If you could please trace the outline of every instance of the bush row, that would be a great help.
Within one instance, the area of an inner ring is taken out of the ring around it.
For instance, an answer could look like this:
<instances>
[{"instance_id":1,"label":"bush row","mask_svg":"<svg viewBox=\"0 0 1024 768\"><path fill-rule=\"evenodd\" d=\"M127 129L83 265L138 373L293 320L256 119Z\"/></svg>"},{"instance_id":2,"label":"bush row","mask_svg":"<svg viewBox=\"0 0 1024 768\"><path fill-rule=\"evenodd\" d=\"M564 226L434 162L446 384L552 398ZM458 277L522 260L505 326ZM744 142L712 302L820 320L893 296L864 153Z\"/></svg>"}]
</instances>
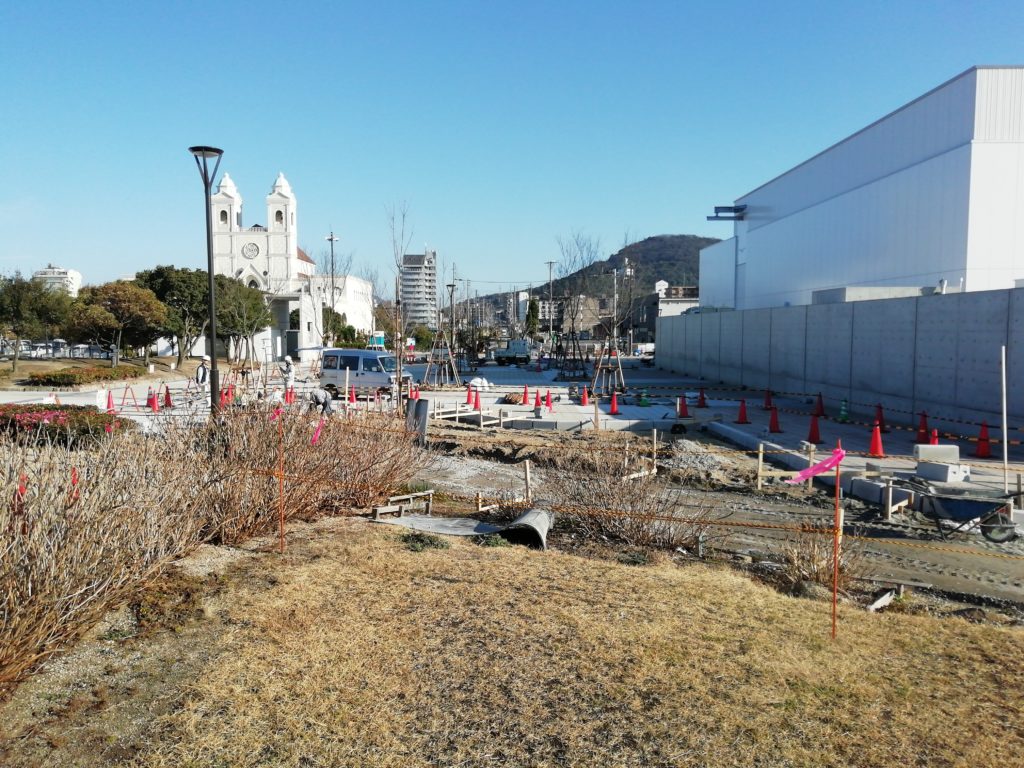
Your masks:
<instances>
[{"instance_id":1,"label":"bush row","mask_svg":"<svg viewBox=\"0 0 1024 768\"><path fill-rule=\"evenodd\" d=\"M61 387L79 385L104 381L120 381L137 378L143 374L142 369L132 366L122 366L114 367L69 367L46 372L33 373L28 376L28 380L31 385Z\"/></svg>"},{"instance_id":2,"label":"bush row","mask_svg":"<svg viewBox=\"0 0 1024 768\"><path fill-rule=\"evenodd\" d=\"M195 426L171 420L150 434L125 429L76 449L67 443L16 440L0 435L0 502L0 617L0 699L6 683L19 679L39 661L71 641L141 581L204 541L232 543L277 529L281 486L274 473L284 469L284 512L286 519L309 519L375 503L406 485L428 457L392 418L370 414L365 420L318 420L292 409L273 414L264 411L224 412L218 421ZM79 415L71 407L20 412L44 423L66 425ZM88 418L106 417L93 411Z\"/></svg>"},{"instance_id":3,"label":"bush row","mask_svg":"<svg viewBox=\"0 0 1024 768\"><path fill-rule=\"evenodd\" d=\"M76 448L117 431L127 431L136 429L136 422L101 412L90 406L34 404L30 405L0 404L0 434L4 434L23 444L56 444Z\"/></svg>"}]
</instances>

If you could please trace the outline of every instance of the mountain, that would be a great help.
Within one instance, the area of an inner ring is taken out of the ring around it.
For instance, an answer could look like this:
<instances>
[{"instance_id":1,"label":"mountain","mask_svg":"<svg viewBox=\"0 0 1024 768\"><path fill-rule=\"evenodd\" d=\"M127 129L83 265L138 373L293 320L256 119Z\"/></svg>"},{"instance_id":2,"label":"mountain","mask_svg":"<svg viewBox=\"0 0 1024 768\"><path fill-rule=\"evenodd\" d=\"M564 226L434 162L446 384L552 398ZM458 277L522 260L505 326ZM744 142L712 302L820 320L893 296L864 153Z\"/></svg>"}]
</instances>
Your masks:
<instances>
[{"instance_id":1,"label":"mountain","mask_svg":"<svg viewBox=\"0 0 1024 768\"><path fill-rule=\"evenodd\" d=\"M661 279L672 285L697 285L699 280L699 250L716 243L720 239L689 235L657 235L628 245L606 259L596 262L585 269L588 293L610 295L612 291L613 277L609 272L619 269L618 284L623 285L623 271L627 258L632 271L633 295L646 295L654 292L654 284ZM564 294L564 286L580 273L575 274L553 281L553 294L558 295ZM547 296L547 286L538 287L534 290L543 296Z\"/></svg>"}]
</instances>

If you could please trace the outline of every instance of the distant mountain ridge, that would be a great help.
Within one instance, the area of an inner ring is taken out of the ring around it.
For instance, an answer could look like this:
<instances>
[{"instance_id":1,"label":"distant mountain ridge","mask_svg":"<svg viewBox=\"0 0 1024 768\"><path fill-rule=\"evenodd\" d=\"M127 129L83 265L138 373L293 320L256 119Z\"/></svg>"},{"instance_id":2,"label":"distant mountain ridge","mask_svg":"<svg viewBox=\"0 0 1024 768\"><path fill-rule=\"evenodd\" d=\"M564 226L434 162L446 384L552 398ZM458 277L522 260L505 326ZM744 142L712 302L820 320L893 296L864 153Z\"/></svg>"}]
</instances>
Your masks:
<instances>
[{"instance_id":1,"label":"distant mountain ridge","mask_svg":"<svg viewBox=\"0 0 1024 768\"><path fill-rule=\"evenodd\" d=\"M712 238L686 234L652 236L626 246L604 260L596 262L586 269L589 293L610 295L612 291L613 276L606 273L612 270L623 270L627 258L632 269L633 296L653 294L655 282L663 279L671 285L699 285L699 253L701 249L721 241L717 238ZM553 281L553 291L555 295L563 294L562 285L571 277ZM620 271L618 281L623 286L623 275Z\"/></svg>"}]
</instances>

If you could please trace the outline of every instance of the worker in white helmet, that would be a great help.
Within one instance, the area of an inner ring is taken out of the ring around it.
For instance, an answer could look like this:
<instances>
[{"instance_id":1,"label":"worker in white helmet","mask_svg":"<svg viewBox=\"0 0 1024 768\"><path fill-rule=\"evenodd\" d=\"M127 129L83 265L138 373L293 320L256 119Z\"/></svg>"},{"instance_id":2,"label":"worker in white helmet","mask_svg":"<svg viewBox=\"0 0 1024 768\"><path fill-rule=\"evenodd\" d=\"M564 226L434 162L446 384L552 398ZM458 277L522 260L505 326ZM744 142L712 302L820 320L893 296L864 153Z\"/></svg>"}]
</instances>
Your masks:
<instances>
[{"instance_id":1,"label":"worker in white helmet","mask_svg":"<svg viewBox=\"0 0 1024 768\"><path fill-rule=\"evenodd\" d=\"M295 375L295 368L291 356L286 355L283 362L280 364L280 368L286 391L294 387Z\"/></svg>"}]
</instances>

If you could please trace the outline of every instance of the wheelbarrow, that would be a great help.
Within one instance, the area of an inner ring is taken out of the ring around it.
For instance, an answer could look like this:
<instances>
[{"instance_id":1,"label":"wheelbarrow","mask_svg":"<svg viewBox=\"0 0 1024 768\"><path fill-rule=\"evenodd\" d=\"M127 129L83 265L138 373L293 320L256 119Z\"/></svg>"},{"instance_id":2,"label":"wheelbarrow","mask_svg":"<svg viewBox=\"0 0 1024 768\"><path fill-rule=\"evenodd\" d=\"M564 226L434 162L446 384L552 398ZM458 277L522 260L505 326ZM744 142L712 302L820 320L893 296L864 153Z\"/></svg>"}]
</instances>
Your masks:
<instances>
[{"instance_id":1,"label":"wheelbarrow","mask_svg":"<svg viewBox=\"0 0 1024 768\"><path fill-rule=\"evenodd\" d=\"M897 484L915 492L921 498L920 507L921 513L934 521L940 535L944 540L956 533L968 530L976 525L984 538L995 543L1005 543L1017 537L1016 528L1011 515L1013 494L1003 494L991 489L980 487L963 488L946 484L939 486L919 478L897 479Z\"/></svg>"}]
</instances>

